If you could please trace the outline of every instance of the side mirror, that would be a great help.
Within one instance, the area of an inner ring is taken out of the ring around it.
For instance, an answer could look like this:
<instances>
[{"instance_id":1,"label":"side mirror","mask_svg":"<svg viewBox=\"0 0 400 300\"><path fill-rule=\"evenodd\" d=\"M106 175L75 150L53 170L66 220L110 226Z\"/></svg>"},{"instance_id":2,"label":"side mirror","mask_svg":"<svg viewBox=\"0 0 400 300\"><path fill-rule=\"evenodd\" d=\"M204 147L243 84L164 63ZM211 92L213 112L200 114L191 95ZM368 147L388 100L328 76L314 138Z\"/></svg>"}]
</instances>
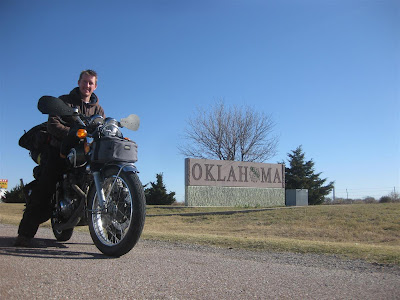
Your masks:
<instances>
[{"instance_id":1,"label":"side mirror","mask_svg":"<svg viewBox=\"0 0 400 300\"><path fill-rule=\"evenodd\" d=\"M47 114L63 116L70 116L75 115L76 111L75 109L70 107L66 104L60 99L55 97L49 96L43 96L39 99L38 104L38 110L44 114Z\"/></svg>"},{"instance_id":2,"label":"side mirror","mask_svg":"<svg viewBox=\"0 0 400 300\"><path fill-rule=\"evenodd\" d=\"M137 115L133 114L132 114L125 118L122 118L120 121L121 126L131 130L133 131L137 131L139 129L140 123L140 119Z\"/></svg>"}]
</instances>

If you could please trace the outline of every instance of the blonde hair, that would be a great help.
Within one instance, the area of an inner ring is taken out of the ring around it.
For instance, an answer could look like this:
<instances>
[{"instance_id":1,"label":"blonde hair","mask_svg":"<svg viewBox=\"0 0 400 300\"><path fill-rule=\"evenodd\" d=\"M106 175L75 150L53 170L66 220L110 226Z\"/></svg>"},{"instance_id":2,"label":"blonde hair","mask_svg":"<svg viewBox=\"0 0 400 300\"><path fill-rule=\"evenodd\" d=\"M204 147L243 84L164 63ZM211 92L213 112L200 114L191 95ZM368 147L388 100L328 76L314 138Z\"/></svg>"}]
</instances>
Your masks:
<instances>
[{"instance_id":1,"label":"blonde hair","mask_svg":"<svg viewBox=\"0 0 400 300\"><path fill-rule=\"evenodd\" d=\"M86 74L92 76L94 76L96 79L96 85L97 83L98 76L96 71L89 69L86 70L83 70L80 74L79 78L79 82L81 80L83 75Z\"/></svg>"}]
</instances>

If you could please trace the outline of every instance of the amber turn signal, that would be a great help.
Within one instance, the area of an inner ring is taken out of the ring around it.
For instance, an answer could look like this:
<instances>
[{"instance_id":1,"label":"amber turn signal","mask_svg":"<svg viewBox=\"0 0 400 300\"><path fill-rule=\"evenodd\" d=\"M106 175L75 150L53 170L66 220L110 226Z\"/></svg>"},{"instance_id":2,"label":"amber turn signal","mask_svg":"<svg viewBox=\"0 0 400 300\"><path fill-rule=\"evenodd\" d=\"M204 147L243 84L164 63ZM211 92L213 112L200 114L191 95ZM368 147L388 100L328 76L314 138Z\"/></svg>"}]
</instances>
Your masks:
<instances>
[{"instance_id":1,"label":"amber turn signal","mask_svg":"<svg viewBox=\"0 0 400 300\"><path fill-rule=\"evenodd\" d=\"M84 129L78 129L77 133L77 137L81 139L83 139L87 137L87 131Z\"/></svg>"}]
</instances>

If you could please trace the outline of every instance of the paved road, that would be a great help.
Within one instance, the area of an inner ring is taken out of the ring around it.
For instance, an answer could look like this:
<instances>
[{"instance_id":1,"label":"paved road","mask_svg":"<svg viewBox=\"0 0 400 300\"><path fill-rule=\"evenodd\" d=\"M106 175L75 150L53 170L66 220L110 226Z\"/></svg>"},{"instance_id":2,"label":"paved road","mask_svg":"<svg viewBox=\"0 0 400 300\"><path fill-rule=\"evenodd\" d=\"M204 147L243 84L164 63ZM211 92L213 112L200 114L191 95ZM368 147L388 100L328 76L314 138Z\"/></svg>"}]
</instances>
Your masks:
<instances>
[{"instance_id":1,"label":"paved road","mask_svg":"<svg viewBox=\"0 0 400 300\"><path fill-rule=\"evenodd\" d=\"M309 255L256 252L231 249L216 249L212 248L151 241L142 241L128 254L120 258L110 258L102 255L92 243L88 233L75 232L71 240L65 243L56 243L49 229L40 228L34 248L14 248L12 244L17 230L15 226L0 224L0 299L241 299L400 299L400 268L366 263L359 261L344 261L336 258L317 255Z\"/></svg>"}]
</instances>

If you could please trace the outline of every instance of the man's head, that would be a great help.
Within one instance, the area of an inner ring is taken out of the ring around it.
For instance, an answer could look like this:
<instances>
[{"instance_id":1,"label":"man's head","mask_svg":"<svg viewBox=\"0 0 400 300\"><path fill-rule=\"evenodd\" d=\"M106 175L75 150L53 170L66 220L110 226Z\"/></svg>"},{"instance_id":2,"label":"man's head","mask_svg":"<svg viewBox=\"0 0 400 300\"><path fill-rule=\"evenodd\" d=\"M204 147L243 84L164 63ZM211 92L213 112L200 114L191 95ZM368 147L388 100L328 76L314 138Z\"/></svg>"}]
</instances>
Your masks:
<instances>
[{"instance_id":1,"label":"man's head","mask_svg":"<svg viewBox=\"0 0 400 300\"><path fill-rule=\"evenodd\" d=\"M90 99L90 97L94 91L97 87L97 74L95 71L91 70L85 70L80 73L80 76L78 82L79 89L82 96L88 100Z\"/></svg>"}]
</instances>

